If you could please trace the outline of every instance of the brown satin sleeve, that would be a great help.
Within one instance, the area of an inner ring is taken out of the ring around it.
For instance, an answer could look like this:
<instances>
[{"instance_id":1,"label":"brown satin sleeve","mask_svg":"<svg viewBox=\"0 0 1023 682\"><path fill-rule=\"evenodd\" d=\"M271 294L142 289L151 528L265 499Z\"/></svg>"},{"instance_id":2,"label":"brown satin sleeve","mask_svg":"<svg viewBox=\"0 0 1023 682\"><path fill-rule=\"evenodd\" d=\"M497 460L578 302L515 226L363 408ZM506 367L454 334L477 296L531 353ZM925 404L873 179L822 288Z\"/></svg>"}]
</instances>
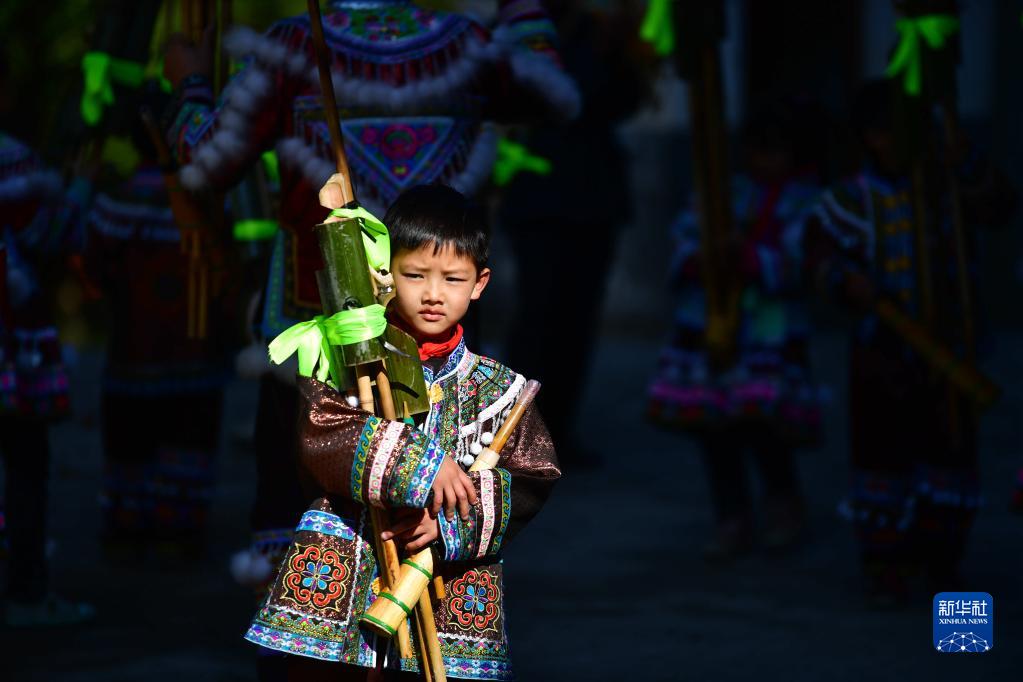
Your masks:
<instances>
[{"instance_id":1,"label":"brown satin sleeve","mask_svg":"<svg viewBox=\"0 0 1023 682\"><path fill-rule=\"evenodd\" d=\"M370 415L347 404L343 395L326 385L311 378L298 377L298 387L301 398L298 435L299 439L299 457L301 465L324 492L350 497L352 469L352 463L359 436Z\"/></svg>"},{"instance_id":2,"label":"brown satin sleeve","mask_svg":"<svg viewBox=\"0 0 1023 682\"><path fill-rule=\"evenodd\" d=\"M546 501L561 474L554 445L535 404L531 404L506 444L497 466L505 469L512 475L511 496L511 515L504 539L504 546L535 517Z\"/></svg>"}]
</instances>

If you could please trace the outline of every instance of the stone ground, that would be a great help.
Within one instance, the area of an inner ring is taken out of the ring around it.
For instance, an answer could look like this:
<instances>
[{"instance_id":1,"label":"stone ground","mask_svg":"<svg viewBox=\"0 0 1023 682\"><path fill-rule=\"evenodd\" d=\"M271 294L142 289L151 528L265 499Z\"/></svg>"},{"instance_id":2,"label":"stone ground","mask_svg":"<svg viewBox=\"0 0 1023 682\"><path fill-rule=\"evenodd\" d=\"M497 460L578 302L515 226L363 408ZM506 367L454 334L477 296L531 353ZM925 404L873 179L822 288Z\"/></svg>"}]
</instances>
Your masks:
<instances>
[{"instance_id":1,"label":"stone ground","mask_svg":"<svg viewBox=\"0 0 1023 682\"><path fill-rule=\"evenodd\" d=\"M653 680L790 680L1019 679L1023 664L1022 520L1005 509L1015 468L1023 463L1020 420L1022 360L1012 352L1023 339L1021 334L1004 334L986 364L1006 388L1006 396L984 421L984 479L987 503L979 516L965 568L969 589L991 592L996 601L995 647L990 653L974 656L939 655L931 647L931 594L918 593L909 609L895 612L869 611L860 599L852 531L835 513L845 483L844 422L841 413L843 343L835 332L822 336L817 345L826 377L835 388L828 445L800 460L812 517L812 542L785 558L756 555L725 567L707 567L698 554L709 525L709 506L701 470L687 442L643 423L641 394L656 355L656 339L605 335L597 353L594 382L585 394L583 432L587 443L604 454L604 467L594 472L567 476L535 523L507 549L509 627L520 680L622 680L634 675ZM43 631L0 631L0 680L196 682L254 680L254 648L240 639L254 605L227 573L228 557L246 541L246 516L252 493L253 459L235 436L253 412L256 384L238 381L228 390L224 444L209 555L194 562L156 557L104 557L97 544L100 453L94 404L100 358L87 353L77 369L76 419L55 429L51 533L56 543L52 570L57 591L96 603L100 615L91 626Z\"/></svg>"}]
</instances>

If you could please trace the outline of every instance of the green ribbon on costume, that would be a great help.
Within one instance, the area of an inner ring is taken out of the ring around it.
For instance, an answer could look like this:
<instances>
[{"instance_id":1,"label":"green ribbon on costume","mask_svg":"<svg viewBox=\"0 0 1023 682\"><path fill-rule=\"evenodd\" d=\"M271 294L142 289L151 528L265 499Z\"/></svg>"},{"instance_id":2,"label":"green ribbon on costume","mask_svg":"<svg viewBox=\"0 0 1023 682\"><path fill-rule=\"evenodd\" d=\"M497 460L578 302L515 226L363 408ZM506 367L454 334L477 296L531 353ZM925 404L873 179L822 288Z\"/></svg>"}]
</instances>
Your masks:
<instances>
[{"instance_id":1,"label":"green ribbon on costume","mask_svg":"<svg viewBox=\"0 0 1023 682\"><path fill-rule=\"evenodd\" d=\"M269 239L275 236L278 230L279 226L277 221L270 219L254 219L239 220L235 222L233 228L233 238L237 241L261 241Z\"/></svg>"},{"instance_id":2,"label":"green ribbon on costume","mask_svg":"<svg viewBox=\"0 0 1023 682\"><path fill-rule=\"evenodd\" d=\"M297 353L299 366L298 373L303 376L314 377L323 383L329 377L339 386L336 368L331 366L330 346L355 344L377 338L385 332L387 325L384 306L373 304L366 307L342 311L330 316L320 315L311 320L294 325L277 336L268 346L270 360L278 366Z\"/></svg>"},{"instance_id":3,"label":"green ribbon on costume","mask_svg":"<svg viewBox=\"0 0 1023 682\"><path fill-rule=\"evenodd\" d=\"M672 12L672 0L650 0L646 14L640 28L640 36L642 40L652 45L656 54L663 57L672 53L675 48L675 37Z\"/></svg>"},{"instance_id":4,"label":"green ribbon on costume","mask_svg":"<svg viewBox=\"0 0 1023 682\"><path fill-rule=\"evenodd\" d=\"M262 164L268 180L272 183L279 185L280 180L279 169L279 161L276 152L272 150L268 150L261 155Z\"/></svg>"},{"instance_id":5,"label":"green ribbon on costume","mask_svg":"<svg viewBox=\"0 0 1023 682\"><path fill-rule=\"evenodd\" d=\"M894 54L886 69L886 75L892 79L902 73L905 92L912 96L920 96L922 89L923 51L923 42L932 50L938 50L944 47L948 38L959 30L960 22L954 15L935 14L911 18L897 19L896 27L901 37Z\"/></svg>"},{"instance_id":6,"label":"green ribbon on costume","mask_svg":"<svg viewBox=\"0 0 1023 682\"><path fill-rule=\"evenodd\" d=\"M550 161L539 156L531 154L524 145L502 138L498 140L497 157L494 164L493 175L495 183L500 186L506 186L519 172L531 172L543 176L549 175L553 169Z\"/></svg>"},{"instance_id":7,"label":"green ribbon on costume","mask_svg":"<svg viewBox=\"0 0 1023 682\"><path fill-rule=\"evenodd\" d=\"M84 121L90 126L96 126L102 118L104 108L114 103L113 84L136 88L140 87L149 75L144 65L124 59L115 58L105 52L93 51L85 54L82 59L82 69L84 76L84 83L80 109ZM164 91L170 92L171 88L169 81L161 77L160 84Z\"/></svg>"},{"instance_id":8,"label":"green ribbon on costume","mask_svg":"<svg viewBox=\"0 0 1023 682\"><path fill-rule=\"evenodd\" d=\"M358 220L362 228L363 240L368 263L375 271L390 270L390 240L388 231L385 225L368 211L360 206L356 208L343 208L331 210L331 215L347 220L352 219Z\"/></svg>"}]
</instances>

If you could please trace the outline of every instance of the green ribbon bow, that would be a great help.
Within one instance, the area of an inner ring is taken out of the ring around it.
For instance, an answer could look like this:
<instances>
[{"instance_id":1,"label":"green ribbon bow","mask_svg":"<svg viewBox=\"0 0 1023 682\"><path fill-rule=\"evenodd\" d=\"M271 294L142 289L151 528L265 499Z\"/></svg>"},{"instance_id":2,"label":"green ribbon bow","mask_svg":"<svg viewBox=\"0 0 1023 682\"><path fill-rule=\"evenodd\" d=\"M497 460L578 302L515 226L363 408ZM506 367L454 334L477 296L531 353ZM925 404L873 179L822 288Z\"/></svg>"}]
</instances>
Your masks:
<instances>
[{"instance_id":1,"label":"green ribbon bow","mask_svg":"<svg viewBox=\"0 0 1023 682\"><path fill-rule=\"evenodd\" d=\"M245 242L266 240L275 236L278 230L279 226L277 221L270 219L260 219L254 218L235 221L233 228L233 240Z\"/></svg>"},{"instance_id":2,"label":"green ribbon bow","mask_svg":"<svg viewBox=\"0 0 1023 682\"><path fill-rule=\"evenodd\" d=\"M330 316L320 315L311 320L294 325L277 336L268 346L270 360L278 366L297 353L300 376L314 377L323 383L330 376L335 386L340 386L336 370L330 363L331 345L346 345L363 342L381 336L386 330L385 308L377 303L365 307L342 311Z\"/></svg>"},{"instance_id":3,"label":"green ribbon bow","mask_svg":"<svg viewBox=\"0 0 1023 682\"><path fill-rule=\"evenodd\" d=\"M549 175L553 169L550 160L531 154L525 146L503 138L498 140L497 157L494 164L493 175L495 183L500 186L505 186L520 172L531 172L543 176Z\"/></svg>"},{"instance_id":4,"label":"green ribbon bow","mask_svg":"<svg viewBox=\"0 0 1023 682\"><path fill-rule=\"evenodd\" d=\"M663 57L672 53L675 48L675 38L672 11L672 0L650 0L646 14L640 28L640 36L642 40L651 44L656 54Z\"/></svg>"},{"instance_id":5,"label":"green ribbon bow","mask_svg":"<svg viewBox=\"0 0 1023 682\"><path fill-rule=\"evenodd\" d=\"M333 209L330 215L345 219L356 219L360 222L368 263L375 271L390 270L390 243L389 234L385 225L368 211L361 207L351 209L347 208Z\"/></svg>"},{"instance_id":6,"label":"green ribbon bow","mask_svg":"<svg viewBox=\"0 0 1023 682\"><path fill-rule=\"evenodd\" d=\"M125 60L116 59L103 52L87 52L82 59L82 68L84 75L84 87L80 106L82 117L89 126L96 126L102 118L103 108L114 103L113 83L117 83L138 88L143 82L145 70L142 65Z\"/></svg>"},{"instance_id":7,"label":"green ribbon bow","mask_svg":"<svg viewBox=\"0 0 1023 682\"><path fill-rule=\"evenodd\" d=\"M897 77L901 72L903 76L903 87L908 95L919 96L922 90L923 41L932 51L943 48L948 38L958 31L960 23L958 19L951 15L934 14L911 18L897 19L896 28L900 35L900 40L893 56L886 69L886 75L891 78Z\"/></svg>"},{"instance_id":8,"label":"green ribbon bow","mask_svg":"<svg viewBox=\"0 0 1023 682\"><path fill-rule=\"evenodd\" d=\"M279 160L274 150L267 150L261 156L262 164L268 180L272 183L279 185L280 180L279 167Z\"/></svg>"},{"instance_id":9,"label":"green ribbon bow","mask_svg":"<svg viewBox=\"0 0 1023 682\"><path fill-rule=\"evenodd\" d=\"M140 87L149 75L144 65L127 60L115 58L105 52L93 51L85 54L82 59L82 69L84 76L84 84L80 107L83 120L90 126L96 126L102 118L104 108L114 103L114 84L136 88ZM170 82L161 77L159 81L164 92L171 92Z\"/></svg>"},{"instance_id":10,"label":"green ribbon bow","mask_svg":"<svg viewBox=\"0 0 1023 682\"><path fill-rule=\"evenodd\" d=\"M320 315L309 321L296 324L284 331L271 342L268 348L271 361L278 366L297 352L300 376L312 377L315 369L315 378L323 383L329 375L335 387L341 385L336 369L330 365L330 346L355 344L379 337L386 331L387 324L384 307L377 303L361 308L342 311L330 316ZM377 270L390 269L390 241L388 232L383 223L362 207L331 210L331 215L344 219L359 220L369 265Z\"/></svg>"}]
</instances>

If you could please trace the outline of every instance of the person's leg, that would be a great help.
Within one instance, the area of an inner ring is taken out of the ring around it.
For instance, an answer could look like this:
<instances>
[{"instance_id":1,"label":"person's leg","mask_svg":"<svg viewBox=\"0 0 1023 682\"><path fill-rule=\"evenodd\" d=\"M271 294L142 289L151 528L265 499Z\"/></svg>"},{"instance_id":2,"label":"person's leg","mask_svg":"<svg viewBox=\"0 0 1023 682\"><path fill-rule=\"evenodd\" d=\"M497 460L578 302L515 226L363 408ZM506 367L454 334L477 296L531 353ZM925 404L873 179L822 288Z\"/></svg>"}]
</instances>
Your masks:
<instances>
[{"instance_id":1,"label":"person's leg","mask_svg":"<svg viewBox=\"0 0 1023 682\"><path fill-rule=\"evenodd\" d=\"M49 458L48 425L42 420L7 417L0 417L0 448L5 462L6 474L7 509L6 516L9 531L8 582L5 621L13 627L62 625L82 622L91 618L94 612L90 606L66 601L49 592L49 564L46 553Z\"/></svg>"},{"instance_id":2,"label":"person's leg","mask_svg":"<svg viewBox=\"0 0 1023 682\"><path fill-rule=\"evenodd\" d=\"M195 550L201 546L213 492L215 456L219 447L223 401L222 390L211 390L196 393L169 395L161 399L161 414L166 415L168 428L163 430L157 450L154 477L156 493L155 498L155 530L158 536L184 542L181 548Z\"/></svg>"},{"instance_id":3,"label":"person's leg","mask_svg":"<svg viewBox=\"0 0 1023 682\"><path fill-rule=\"evenodd\" d=\"M962 587L959 566L965 554L967 543L981 498L977 440L977 421L971 405L950 393L938 394L939 399L933 401L934 423L940 425L921 451L922 464L917 473L916 487L917 503L916 523L913 528L913 555L933 591L954 591Z\"/></svg>"},{"instance_id":4,"label":"person's leg","mask_svg":"<svg viewBox=\"0 0 1023 682\"><path fill-rule=\"evenodd\" d=\"M150 398L104 392L101 397L101 421L104 462L104 478L101 491L102 535L107 551L120 551L146 539L152 527L152 476L157 442L153 430L153 423L158 405Z\"/></svg>"},{"instance_id":5,"label":"person's leg","mask_svg":"<svg viewBox=\"0 0 1023 682\"><path fill-rule=\"evenodd\" d=\"M46 422L38 420L1 417L0 422L0 450L3 454L6 468L6 514L9 544L8 581L7 598L13 602L33 602L41 600L48 591L48 563L45 554L47 519L47 495L50 453Z\"/></svg>"},{"instance_id":6,"label":"person's leg","mask_svg":"<svg viewBox=\"0 0 1023 682\"><path fill-rule=\"evenodd\" d=\"M926 397L926 389L920 385L920 377L898 352L878 345L874 347L852 346L849 382L849 423L852 515L869 599L876 607L902 606L908 597L907 579L912 571L910 556L910 530L913 520L912 479L920 449L922 432L929 427L919 414L920 401Z\"/></svg>"},{"instance_id":7,"label":"person's leg","mask_svg":"<svg viewBox=\"0 0 1023 682\"><path fill-rule=\"evenodd\" d=\"M765 431L753 442L752 449L763 486L764 502L764 526L760 538L761 545L769 549L782 549L792 546L801 539L805 526L804 506L793 449L779 438Z\"/></svg>"},{"instance_id":8,"label":"person's leg","mask_svg":"<svg viewBox=\"0 0 1023 682\"><path fill-rule=\"evenodd\" d=\"M704 550L705 558L712 560L727 559L742 553L750 547L752 539L751 503L742 441L736 436L725 432L704 435L701 441L703 461L716 522L716 537Z\"/></svg>"}]
</instances>

